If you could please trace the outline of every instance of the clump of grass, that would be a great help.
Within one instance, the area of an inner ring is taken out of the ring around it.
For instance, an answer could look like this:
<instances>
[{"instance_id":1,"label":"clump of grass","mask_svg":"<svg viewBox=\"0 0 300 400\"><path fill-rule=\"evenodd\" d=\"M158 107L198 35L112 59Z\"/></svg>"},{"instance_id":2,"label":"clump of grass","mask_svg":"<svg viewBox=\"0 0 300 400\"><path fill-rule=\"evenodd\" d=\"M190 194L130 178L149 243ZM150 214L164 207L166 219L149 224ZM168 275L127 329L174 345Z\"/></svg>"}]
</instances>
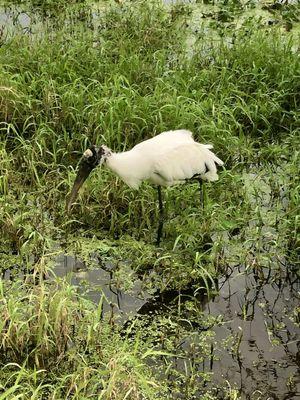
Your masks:
<instances>
[{"instance_id":1,"label":"clump of grass","mask_svg":"<svg viewBox=\"0 0 300 400\"><path fill-rule=\"evenodd\" d=\"M82 151L90 144L104 142L116 150L122 150L165 129L188 128L194 132L197 140L215 143L216 151L225 161L228 172L223 172L220 182L206 187L206 209L201 210L194 185L178 188L171 189L165 194L168 211L165 246L181 253L172 272L184 270L184 260L193 266L196 252L204 253L205 268L211 271L211 263L215 265L213 236L224 230L239 227L251 219L251 203L241 201L244 197L244 183L239 174L250 164L266 162L280 164L282 156L289 158L288 143L293 146L295 133L298 128L299 59L289 38L281 38L276 32L271 36L264 30L254 31L251 24L237 32L234 43L229 45L226 41L212 45L209 36L204 39L201 30L191 52L186 51L186 39L190 32L185 23L191 12L189 7L166 8L158 2L136 2L134 9L130 4L108 7L101 12L91 28L87 21L74 20L67 24L60 21L54 28L48 25L43 33L35 38L18 34L8 38L0 50L0 61L3 67L0 74L2 114L1 137L5 158L9 159L9 168L3 164L5 173L0 185L6 197L6 214L1 218L7 229L6 241L19 250L25 243L37 241L36 248L44 246L43 241L52 232L63 234L67 225L69 234L81 227L84 234L95 233L100 239L107 236L117 239L127 234L151 244L156 230L157 213L154 190L146 183L138 194L132 191L110 174L103 171L96 171L86 185L79 199L79 205L73 209L72 221L66 222L64 202L74 178L74 169ZM39 215L26 211L31 201L43 211ZM18 201L19 196L23 196L19 205L22 217L9 203ZM53 222L51 230L45 219L46 213ZM24 207L24 200L28 198L28 204ZM292 181L291 191L296 187ZM33 195L23 195L24 191Z\"/></svg>"},{"instance_id":2,"label":"clump of grass","mask_svg":"<svg viewBox=\"0 0 300 400\"><path fill-rule=\"evenodd\" d=\"M97 396L101 398L119 399L131 395L131 398L161 398L159 394L161 390L145 363L147 355L142 343L126 341L122 342L115 328L102 320L101 302L98 307L77 296L74 288L62 282L49 284L41 283L36 288L19 283L11 284L2 281L0 288L0 310L1 320L0 331L1 375L2 388L6 394L17 396L25 392L37 399L47 395L52 398L72 396L74 398ZM148 356L152 356L149 349Z\"/></svg>"},{"instance_id":3,"label":"clump of grass","mask_svg":"<svg viewBox=\"0 0 300 400\"><path fill-rule=\"evenodd\" d=\"M130 5L108 7L101 12L92 29L86 21L75 20L69 24L59 22L54 28L49 26L35 38L18 34L8 37L0 50L1 74L1 142L11 162L1 185L9 199L15 199L23 191L33 191L39 199L38 204L62 227L65 222L64 204L66 195L72 184L74 173L69 166L75 167L83 150L91 143L105 142L115 150L122 150L163 130L185 127L192 130L198 140L214 143L217 153L225 160L227 169L235 168L233 173L223 173L221 181L207 188L208 204L203 212L196 206L194 185L184 188L180 197L176 188L166 194L170 218L166 228L169 248L186 249L191 261L199 249L208 248L212 235L224 227L239 225L246 207L242 209L240 199L243 195L243 183L238 176L248 164L270 162L275 164L281 162L281 151L289 158L286 138L293 138L298 128L299 59L289 38L281 38L275 31L270 37L263 29L256 33L251 26L237 32L234 44L218 41L213 47L209 37L203 39L202 31L191 52L186 52L186 38L190 33L185 24L190 12L189 7L167 9L158 2L136 2L134 8ZM74 209L69 230L81 228L107 233L117 239L126 232L138 239L152 241L156 227L157 214L152 187L145 185L138 195L128 189L120 181L101 171L94 174L83 191L80 200L81 205ZM18 232L19 226L10 231Z\"/></svg>"},{"instance_id":4,"label":"clump of grass","mask_svg":"<svg viewBox=\"0 0 300 400\"><path fill-rule=\"evenodd\" d=\"M189 315L191 323L206 323L199 309L191 302L181 304L173 316L179 318L178 323L159 315L149 321L145 320L128 321L125 327L115 325L109 316L103 316L102 309L104 298L96 305L78 295L75 288L64 281L45 281L41 279L36 287L28 283L2 281L0 287L0 313L1 317L0 332L0 368L1 390L4 396L14 396L25 395L31 398L65 398L69 396L76 399L85 398L121 399L125 397L132 398L159 399L168 398L167 383L171 376L172 383L170 387L177 392L184 390L188 398L204 390L205 382L210 379L197 370L197 365L201 364L210 350L209 340L213 338L213 334L209 331L201 335L195 334L189 348L180 348L180 340L188 334L190 327L180 323ZM186 374L170 370L175 360L174 355L186 363ZM190 360L190 351L197 351L199 355ZM158 365L155 370L151 372L152 365Z\"/></svg>"},{"instance_id":5,"label":"clump of grass","mask_svg":"<svg viewBox=\"0 0 300 400\"><path fill-rule=\"evenodd\" d=\"M101 316L101 303L98 307L80 297L73 288L63 282L45 282L49 255L58 241L67 242L67 248L88 261L93 253L114 262L129 261L134 271L142 275L151 293L157 290L215 290L215 277L240 264L259 270L263 266L278 268L281 259L295 264L298 243L297 232L299 183L297 179L299 118L300 63L292 36L284 36L273 27L270 35L264 25L243 24L239 31L231 32L234 40L215 40L200 26L189 49L191 6L177 6L167 8L155 1L108 5L91 17L91 7L83 2L38 2L34 0L25 3L40 18L51 16L41 31L29 36L18 30L1 38L0 57L0 223L3 228L0 238L1 272L15 266L15 283L2 282L0 297L0 353L1 357L0 388L6 397L23 395L32 398L90 398L97 396L104 399L143 398L172 398L166 388L185 394L186 400L201 396L210 400L215 396L203 388L210 377L200 373L200 365L209 354L204 335L187 350L179 349L179 341L190 335L190 327L203 322L203 316L195 298L183 305L179 302L168 318L155 317L148 326L144 320L124 339L111 319ZM199 204L198 187L193 185L171 188L164 193L168 215L162 249L153 246L158 214L154 190L146 183L136 194L108 172L96 170L83 189L70 217L65 214L65 199L75 177L74 169L84 149L92 143L105 143L114 150L121 151L164 130L186 128L193 131L197 140L214 144L217 153L227 165L218 183L205 185L205 208ZM224 17L230 22L234 12L241 13L241 3L235 3L218 12L218 30ZM174 367L169 355L177 351L184 361L186 372L181 374ZM223 397L237 398L237 391L229 386ZM160 366L157 375L149 373L152 364ZM187 330L178 321L189 321ZM53 17L62 6L61 16Z\"/></svg>"}]
</instances>

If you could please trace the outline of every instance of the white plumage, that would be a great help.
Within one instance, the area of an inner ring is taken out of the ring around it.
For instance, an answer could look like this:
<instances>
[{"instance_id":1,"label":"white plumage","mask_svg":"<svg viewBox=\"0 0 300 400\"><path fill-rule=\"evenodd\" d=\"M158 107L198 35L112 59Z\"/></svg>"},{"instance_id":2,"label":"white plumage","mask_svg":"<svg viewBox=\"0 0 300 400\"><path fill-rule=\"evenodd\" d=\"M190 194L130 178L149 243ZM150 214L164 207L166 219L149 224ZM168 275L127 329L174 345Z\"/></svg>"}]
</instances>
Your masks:
<instances>
[{"instance_id":1,"label":"white plumage","mask_svg":"<svg viewBox=\"0 0 300 400\"><path fill-rule=\"evenodd\" d=\"M161 192L161 186L168 186L181 183L192 178L197 178L201 184L201 180L214 181L218 179L217 169L216 164L221 166L223 163L211 150L213 145L206 145L195 142L191 132L187 130L175 130L161 133L153 138L144 141L134 146L131 150L119 153L114 153L110 149L103 145L99 147L93 146L85 151L81 160L78 172L71 193L67 202L67 209L70 210L71 206L75 200L80 188L89 175L91 171L99 165L104 164L121 178L131 188L138 189L143 180L147 180L158 186L158 198L159 202L160 218L157 237L157 244L159 244L162 233L163 221L163 204Z\"/></svg>"},{"instance_id":2,"label":"white plumage","mask_svg":"<svg viewBox=\"0 0 300 400\"><path fill-rule=\"evenodd\" d=\"M152 183L163 186L168 186L180 183L197 175L203 180L214 181L218 179L216 164L223 165L223 162L210 150L214 146L200 144L194 141L193 137L191 132L186 130L176 130L164 132L150 139L144 141L134 146L131 150L120 153L114 153L106 148L103 156L105 164L121 178L131 188L138 189L143 180L148 180Z\"/></svg>"}]
</instances>

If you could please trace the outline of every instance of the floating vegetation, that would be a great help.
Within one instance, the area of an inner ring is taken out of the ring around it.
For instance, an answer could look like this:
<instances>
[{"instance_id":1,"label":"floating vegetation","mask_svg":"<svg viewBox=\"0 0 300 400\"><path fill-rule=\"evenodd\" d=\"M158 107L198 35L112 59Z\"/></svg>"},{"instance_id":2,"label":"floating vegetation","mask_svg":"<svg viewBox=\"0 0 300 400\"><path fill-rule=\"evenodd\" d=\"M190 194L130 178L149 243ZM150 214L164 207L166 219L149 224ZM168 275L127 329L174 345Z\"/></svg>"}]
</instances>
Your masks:
<instances>
[{"instance_id":1,"label":"floating vegetation","mask_svg":"<svg viewBox=\"0 0 300 400\"><path fill-rule=\"evenodd\" d=\"M296 2L210 1L197 2L124 1L118 2L2 0L0 11L0 313L0 399L179 399L190 400L296 398L300 396L299 367L299 177L300 111L299 6ZM70 215L65 212L66 197L72 186L81 154L91 144L105 143L115 151L122 151L165 130L190 129L200 142L213 143L225 165L218 182L204 185L205 208L199 207L197 183L169 188L165 194L165 205L168 216L160 248L155 245L158 211L153 187L145 182L137 194L104 169L95 170L83 189Z\"/></svg>"}]
</instances>

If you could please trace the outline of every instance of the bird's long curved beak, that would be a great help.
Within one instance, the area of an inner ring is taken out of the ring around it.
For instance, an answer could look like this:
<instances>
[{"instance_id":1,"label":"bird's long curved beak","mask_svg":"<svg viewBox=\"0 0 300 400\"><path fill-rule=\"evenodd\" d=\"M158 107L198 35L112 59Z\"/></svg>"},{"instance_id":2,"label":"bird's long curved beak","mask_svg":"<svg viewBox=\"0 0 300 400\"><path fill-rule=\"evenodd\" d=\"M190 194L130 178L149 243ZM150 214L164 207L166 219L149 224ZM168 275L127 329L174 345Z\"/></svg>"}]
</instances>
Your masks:
<instances>
[{"instance_id":1,"label":"bird's long curved beak","mask_svg":"<svg viewBox=\"0 0 300 400\"><path fill-rule=\"evenodd\" d=\"M84 152L82 157L79 163L78 172L75 179L71 192L66 202L66 209L69 214L72 205L76 199L80 188L86 180L92 171L96 166L100 164L102 153L102 149L95 146L92 146Z\"/></svg>"},{"instance_id":2,"label":"bird's long curved beak","mask_svg":"<svg viewBox=\"0 0 300 400\"><path fill-rule=\"evenodd\" d=\"M79 190L90 174L90 173L92 169L84 165L81 165L76 176L71 192L67 199L66 206L67 211L69 214L72 205L75 201L77 197Z\"/></svg>"}]
</instances>

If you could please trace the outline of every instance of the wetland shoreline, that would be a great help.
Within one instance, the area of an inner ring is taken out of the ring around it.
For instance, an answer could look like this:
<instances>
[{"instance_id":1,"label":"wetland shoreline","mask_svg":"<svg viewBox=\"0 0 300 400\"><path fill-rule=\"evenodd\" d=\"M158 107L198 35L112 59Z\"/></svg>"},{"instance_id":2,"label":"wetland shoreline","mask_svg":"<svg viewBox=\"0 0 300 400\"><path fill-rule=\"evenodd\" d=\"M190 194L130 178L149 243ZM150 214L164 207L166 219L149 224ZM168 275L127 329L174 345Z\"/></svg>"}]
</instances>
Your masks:
<instances>
[{"instance_id":1,"label":"wetland shoreline","mask_svg":"<svg viewBox=\"0 0 300 400\"><path fill-rule=\"evenodd\" d=\"M234 400L296 399L300 396L299 365L299 189L300 77L299 34L300 6L294 2L178 2L166 5L159 1L90 2L82 0L48 2L7 0L1 2L0 31L0 399L135 399ZM168 215L161 247L154 246L158 213L154 189L145 182L137 194L105 170L95 171L81 193L70 217L65 214L65 200L74 180L77 164L83 151L91 144L105 143L114 150L121 151L162 131L181 128L190 129L201 143L212 143L225 164L217 183L205 185L203 210L194 202L199 190L197 184L169 188L165 193L165 205Z\"/></svg>"}]
</instances>

